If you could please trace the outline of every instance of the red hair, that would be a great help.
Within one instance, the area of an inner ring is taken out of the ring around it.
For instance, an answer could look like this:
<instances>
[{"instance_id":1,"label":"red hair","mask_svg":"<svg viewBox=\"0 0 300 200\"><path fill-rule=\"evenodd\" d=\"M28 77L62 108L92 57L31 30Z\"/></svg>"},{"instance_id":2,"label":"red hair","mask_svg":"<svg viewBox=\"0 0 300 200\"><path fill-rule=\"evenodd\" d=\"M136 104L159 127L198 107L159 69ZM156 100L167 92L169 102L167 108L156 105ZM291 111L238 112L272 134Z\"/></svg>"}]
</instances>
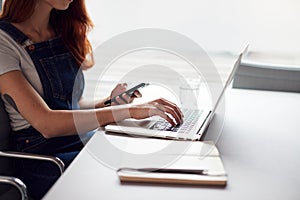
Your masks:
<instances>
[{"instance_id":1,"label":"red hair","mask_svg":"<svg viewBox=\"0 0 300 200\"><path fill-rule=\"evenodd\" d=\"M87 13L85 2L84 0L74 0L69 6L68 10L58 10L52 9L50 16L50 20L49 22L56 32L56 33L60 34L64 42L67 46L75 58L79 66L81 66L85 69L89 68L93 66L92 48L90 43L87 37L87 33L93 26L93 24ZM0 20L4 20L13 23L18 23L22 22L26 20L33 14L37 0L5 0L0 18ZM91 55L91 59L86 61L86 59L89 54Z\"/></svg>"}]
</instances>

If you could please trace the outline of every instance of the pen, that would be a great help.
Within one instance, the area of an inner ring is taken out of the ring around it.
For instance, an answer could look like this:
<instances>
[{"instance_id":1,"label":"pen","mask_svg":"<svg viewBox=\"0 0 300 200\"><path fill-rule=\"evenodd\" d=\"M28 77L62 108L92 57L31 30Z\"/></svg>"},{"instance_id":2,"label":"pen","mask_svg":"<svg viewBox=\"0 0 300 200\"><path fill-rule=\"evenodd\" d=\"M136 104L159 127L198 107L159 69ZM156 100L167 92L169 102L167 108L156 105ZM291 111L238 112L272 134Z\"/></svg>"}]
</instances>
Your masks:
<instances>
[{"instance_id":1,"label":"pen","mask_svg":"<svg viewBox=\"0 0 300 200\"><path fill-rule=\"evenodd\" d=\"M171 173L188 174L198 174L202 175L203 174L205 170L201 169L200 170L194 169L195 170L185 169L167 169L151 168L121 168L117 171L121 170L132 171L144 172L163 173Z\"/></svg>"},{"instance_id":2,"label":"pen","mask_svg":"<svg viewBox=\"0 0 300 200\"><path fill-rule=\"evenodd\" d=\"M217 172L218 173L213 173L208 170L204 169L187 169L169 168L170 169L166 168L162 169L163 168L121 168L116 171L118 172L126 171L137 172L159 173L163 173L182 174L193 174L197 175L216 176L226 176L226 174Z\"/></svg>"}]
</instances>

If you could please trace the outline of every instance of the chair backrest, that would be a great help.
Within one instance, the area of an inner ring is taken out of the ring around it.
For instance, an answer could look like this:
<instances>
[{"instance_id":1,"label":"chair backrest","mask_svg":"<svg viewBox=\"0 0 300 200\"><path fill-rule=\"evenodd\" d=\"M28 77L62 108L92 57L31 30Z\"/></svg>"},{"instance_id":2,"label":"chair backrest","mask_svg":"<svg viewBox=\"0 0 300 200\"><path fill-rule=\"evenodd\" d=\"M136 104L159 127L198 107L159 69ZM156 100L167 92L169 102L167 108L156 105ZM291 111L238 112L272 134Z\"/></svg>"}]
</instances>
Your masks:
<instances>
[{"instance_id":1,"label":"chair backrest","mask_svg":"<svg viewBox=\"0 0 300 200\"><path fill-rule=\"evenodd\" d=\"M10 146L10 136L11 132L10 121L7 113L5 109L4 104L1 98L0 99L0 150L9 150Z\"/></svg>"},{"instance_id":2,"label":"chair backrest","mask_svg":"<svg viewBox=\"0 0 300 200\"><path fill-rule=\"evenodd\" d=\"M4 104L1 98L1 93L0 95L0 151L11 150L11 132L10 121L7 113L5 109ZM14 176L14 164L13 159L9 158L0 157L0 176ZM13 188L6 185L4 185L0 184L0 199L5 197L2 195L7 195L11 197L11 196L16 194L16 192L10 192Z\"/></svg>"},{"instance_id":3,"label":"chair backrest","mask_svg":"<svg viewBox=\"0 0 300 200\"><path fill-rule=\"evenodd\" d=\"M1 98L0 99L0 151L11 150L11 132L10 121L7 113L5 109L4 104ZM13 169L12 171L13 165L12 159L11 159L0 157L0 175L9 175L13 174Z\"/></svg>"}]
</instances>

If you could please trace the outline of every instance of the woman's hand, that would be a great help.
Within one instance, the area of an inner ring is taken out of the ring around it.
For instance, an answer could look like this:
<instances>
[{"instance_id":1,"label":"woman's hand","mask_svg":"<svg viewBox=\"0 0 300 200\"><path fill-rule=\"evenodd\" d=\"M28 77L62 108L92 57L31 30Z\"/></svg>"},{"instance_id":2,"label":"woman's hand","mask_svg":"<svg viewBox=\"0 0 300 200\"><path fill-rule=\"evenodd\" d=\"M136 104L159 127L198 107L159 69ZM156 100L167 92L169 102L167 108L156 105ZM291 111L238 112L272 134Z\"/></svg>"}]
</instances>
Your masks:
<instances>
[{"instance_id":1,"label":"woman's hand","mask_svg":"<svg viewBox=\"0 0 300 200\"><path fill-rule=\"evenodd\" d=\"M103 108L112 105L119 105L131 103L133 102L134 98L139 98L142 96L140 92L138 90L134 91L133 95L130 96L126 94L126 93L121 96L118 96L122 93L125 92L127 87L127 83L121 83L123 84L118 84L112 91L110 96L104 99L93 101L95 102L89 102L85 100L81 99L79 103L81 108L83 109L92 108ZM109 101L107 100L112 100L110 104L106 104L105 102Z\"/></svg>"},{"instance_id":2,"label":"woman's hand","mask_svg":"<svg viewBox=\"0 0 300 200\"><path fill-rule=\"evenodd\" d=\"M137 90L134 92L132 96L127 95L129 94L124 93L124 94L120 96L120 94L126 91L127 89L127 83L121 83L123 84L119 84L113 89L109 98L113 100L111 103L111 105L119 105L131 103L133 102L134 98L138 98L142 96L140 92Z\"/></svg>"},{"instance_id":3,"label":"woman's hand","mask_svg":"<svg viewBox=\"0 0 300 200\"><path fill-rule=\"evenodd\" d=\"M183 118L183 114L177 105L165 99L161 98L150 102L142 104L137 105L133 105L129 108L130 116L135 119L142 119L156 115L157 115L163 118L168 121L168 122L174 126L175 126L182 123Z\"/></svg>"}]
</instances>

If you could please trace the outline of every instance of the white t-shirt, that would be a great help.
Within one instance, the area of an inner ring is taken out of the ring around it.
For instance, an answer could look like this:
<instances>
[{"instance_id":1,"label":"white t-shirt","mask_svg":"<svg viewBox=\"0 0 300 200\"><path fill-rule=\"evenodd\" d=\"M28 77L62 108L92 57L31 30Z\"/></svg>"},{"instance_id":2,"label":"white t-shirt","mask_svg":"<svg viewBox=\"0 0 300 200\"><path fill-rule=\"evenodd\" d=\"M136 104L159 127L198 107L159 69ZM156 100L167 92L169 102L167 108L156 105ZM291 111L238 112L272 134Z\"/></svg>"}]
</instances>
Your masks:
<instances>
[{"instance_id":1,"label":"white t-shirt","mask_svg":"<svg viewBox=\"0 0 300 200\"><path fill-rule=\"evenodd\" d=\"M0 29L0 75L4 74L11 71L18 70L22 71L22 72L25 77L36 91L43 97L43 90L41 82L35 67L29 55L26 51L24 47L23 47L12 39L7 33ZM30 125L9 103L5 101L2 96L1 97L4 102L5 107L11 121L11 126L14 131L20 130L29 127Z\"/></svg>"}]
</instances>

